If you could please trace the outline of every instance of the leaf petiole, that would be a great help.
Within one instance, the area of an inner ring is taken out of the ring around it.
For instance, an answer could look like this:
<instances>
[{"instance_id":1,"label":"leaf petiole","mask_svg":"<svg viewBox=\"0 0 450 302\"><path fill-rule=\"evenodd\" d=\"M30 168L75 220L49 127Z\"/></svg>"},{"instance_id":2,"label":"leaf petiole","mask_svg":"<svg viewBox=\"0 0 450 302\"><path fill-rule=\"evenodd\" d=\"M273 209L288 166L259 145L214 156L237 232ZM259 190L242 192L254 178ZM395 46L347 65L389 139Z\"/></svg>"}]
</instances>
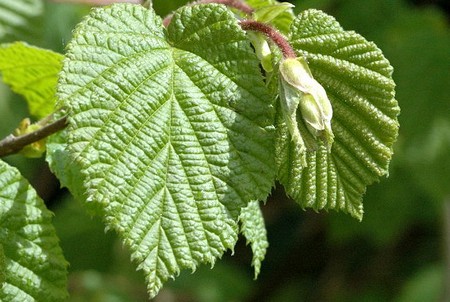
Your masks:
<instances>
[{"instance_id":1,"label":"leaf petiole","mask_svg":"<svg viewBox=\"0 0 450 302\"><path fill-rule=\"evenodd\" d=\"M240 25L243 30L248 30L255 31L259 32L263 34L276 44L281 51L285 59L290 58L297 58L296 54L294 50L287 40L284 38L282 34L272 27L266 24L253 20L241 20Z\"/></svg>"}]
</instances>

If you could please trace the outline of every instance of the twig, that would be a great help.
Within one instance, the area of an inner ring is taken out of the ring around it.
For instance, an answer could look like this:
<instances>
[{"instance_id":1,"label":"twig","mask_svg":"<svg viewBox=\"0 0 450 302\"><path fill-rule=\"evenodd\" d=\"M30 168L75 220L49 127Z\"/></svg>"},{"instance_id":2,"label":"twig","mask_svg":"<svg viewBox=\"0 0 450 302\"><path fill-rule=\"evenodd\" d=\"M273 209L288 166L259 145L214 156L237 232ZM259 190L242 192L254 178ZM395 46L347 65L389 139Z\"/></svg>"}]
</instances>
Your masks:
<instances>
[{"instance_id":1,"label":"twig","mask_svg":"<svg viewBox=\"0 0 450 302\"><path fill-rule=\"evenodd\" d=\"M2 157L16 153L23 149L26 146L49 136L63 129L67 126L67 117L65 116L51 123L41 127L37 130L27 134L19 136L15 136L11 134L6 137L0 141L0 157Z\"/></svg>"}]
</instances>

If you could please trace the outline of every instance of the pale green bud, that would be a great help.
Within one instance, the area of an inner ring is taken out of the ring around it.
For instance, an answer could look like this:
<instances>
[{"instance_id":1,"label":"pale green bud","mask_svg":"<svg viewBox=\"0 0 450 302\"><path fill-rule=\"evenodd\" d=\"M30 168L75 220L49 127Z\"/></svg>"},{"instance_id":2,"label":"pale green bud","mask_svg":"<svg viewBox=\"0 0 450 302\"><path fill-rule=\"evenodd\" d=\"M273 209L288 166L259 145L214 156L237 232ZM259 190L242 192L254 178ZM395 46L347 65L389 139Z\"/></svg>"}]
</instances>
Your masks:
<instances>
[{"instance_id":1,"label":"pale green bud","mask_svg":"<svg viewBox=\"0 0 450 302\"><path fill-rule=\"evenodd\" d=\"M271 72L273 71L272 60L272 52L269 45L267 41L261 33L248 31L247 34L252 44L255 49L255 52L258 58L261 62L262 67L263 67L266 72Z\"/></svg>"},{"instance_id":2,"label":"pale green bud","mask_svg":"<svg viewBox=\"0 0 450 302\"><path fill-rule=\"evenodd\" d=\"M330 150L334 137L331 127L332 112L332 107L324 88L314 79L304 58L286 58L280 64L280 98L285 120L293 140L304 146L303 149L315 149L317 144L316 140L321 139Z\"/></svg>"},{"instance_id":3,"label":"pale green bud","mask_svg":"<svg viewBox=\"0 0 450 302\"><path fill-rule=\"evenodd\" d=\"M153 7L153 5L152 0L147 0L141 5L144 6L145 8L152 9Z\"/></svg>"}]
</instances>

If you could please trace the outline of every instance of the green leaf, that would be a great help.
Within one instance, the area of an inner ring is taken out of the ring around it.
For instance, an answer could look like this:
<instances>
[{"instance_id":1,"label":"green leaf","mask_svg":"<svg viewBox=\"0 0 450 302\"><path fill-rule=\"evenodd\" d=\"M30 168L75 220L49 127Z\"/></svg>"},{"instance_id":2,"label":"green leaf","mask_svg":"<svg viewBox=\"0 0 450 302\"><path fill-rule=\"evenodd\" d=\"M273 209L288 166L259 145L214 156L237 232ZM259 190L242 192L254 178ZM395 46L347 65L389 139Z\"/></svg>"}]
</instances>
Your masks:
<instances>
[{"instance_id":1,"label":"green leaf","mask_svg":"<svg viewBox=\"0 0 450 302\"><path fill-rule=\"evenodd\" d=\"M6 278L6 258L4 252L3 246L0 242L0 287L1 289Z\"/></svg>"},{"instance_id":2,"label":"green leaf","mask_svg":"<svg viewBox=\"0 0 450 302\"><path fill-rule=\"evenodd\" d=\"M47 50L31 46L21 42L17 42L10 44L4 44L0 45L0 69L5 83L10 85L13 91L24 96L29 106L30 113L37 118L42 118L54 111L56 86L58 73L61 69L63 55Z\"/></svg>"},{"instance_id":3,"label":"green leaf","mask_svg":"<svg viewBox=\"0 0 450 302\"><path fill-rule=\"evenodd\" d=\"M46 161L48 162L50 170L56 175L62 187L68 188L73 196L76 200L83 200L83 178L78 165L74 165L72 160L70 158L67 148L68 134L66 128L58 132L47 138L46 147ZM88 204L88 209L92 210L92 214L95 214L95 211L100 209L97 204ZM63 113L57 112L55 118L62 117Z\"/></svg>"},{"instance_id":4,"label":"green leaf","mask_svg":"<svg viewBox=\"0 0 450 302\"><path fill-rule=\"evenodd\" d=\"M0 0L0 42L8 42L20 40L36 40L40 35L39 31L43 26L38 26L42 21L41 16L43 12L44 5L42 0Z\"/></svg>"},{"instance_id":5,"label":"green leaf","mask_svg":"<svg viewBox=\"0 0 450 302\"><path fill-rule=\"evenodd\" d=\"M0 255L0 272L4 271L4 280L3 285L0 289L0 301L62 301L67 297L66 284L67 280L66 271L67 263L64 258L54 229L51 223L52 213L47 210L43 202L29 184L20 174L18 170L0 160L0 244L3 248L3 262Z\"/></svg>"},{"instance_id":6,"label":"green leaf","mask_svg":"<svg viewBox=\"0 0 450 302\"><path fill-rule=\"evenodd\" d=\"M306 152L307 167L302 167L298 148L291 143L286 127L279 127L277 138L277 159L279 180L285 186L287 193L303 207L310 207L316 210L325 209L335 209L344 211L359 219L363 218L362 198L367 186L377 180L388 172L388 165L392 155L392 146L397 137L399 108L394 96L395 84L392 79L392 67L374 43L368 42L361 36L351 31L344 31L335 19L318 10L308 10L299 15L292 25L290 41L300 56L304 56L315 78L325 89L332 104L333 110L332 128L335 138L330 154L323 145L315 152Z\"/></svg>"},{"instance_id":7,"label":"green leaf","mask_svg":"<svg viewBox=\"0 0 450 302\"><path fill-rule=\"evenodd\" d=\"M286 2L281 2L283 3L278 3L271 5L263 6L255 10L253 14L254 19L257 21L265 23L269 22L273 20L283 13L294 7L294 5L290 3Z\"/></svg>"},{"instance_id":8,"label":"green leaf","mask_svg":"<svg viewBox=\"0 0 450 302\"><path fill-rule=\"evenodd\" d=\"M264 259L268 246L267 236L267 232L265 227L264 218L262 214L261 210L259 206L259 201L251 201L246 207L242 209L239 219L241 223L241 232L247 240L247 244L250 243L253 254L252 263L254 267L255 273L254 278L256 279L260 272L261 264Z\"/></svg>"},{"instance_id":9,"label":"green leaf","mask_svg":"<svg viewBox=\"0 0 450 302\"><path fill-rule=\"evenodd\" d=\"M164 282L184 268L195 270L199 263L213 263L227 249L232 249L237 239L239 210L251 200L265 199L272 186L274 177L273 121L273 109L260 72L257 59L233 14L222 5L200 5L184 8L176 12L167 31L153 11L136 5L119 4L106 8L94 10L77 28L69 45L58 87L59 97L69 110L68 149L72 163L80 167L84 185L82 189L88 202L104 206L106 224L118 232L132 251L132 257L145 272L150 296L155 296Z\"/></svg>"},{"instance_id":10,"label":"green leaf","mask_svg":"<svg viewBox=\"0 0 450 302\"><path fill-rule=\"evenodd\" d=\"M266 18L270 16L274 17L270 21L271 24L275 26L278 30L284 34L288 33L292 22L294 19L295 15L294 15L289 3L285 2L281 3L275 0L246 0L245 2L253 8L255 9L255 19L259 21L262 16L262 22L267 22Z\"/></svg>"},{"instance_id":11,"label":"green leaf","mask_svg":"<svg viewBox=\"0 0 450 302\"><path fill-rule=\"evenodd\" d=\"M273 70L273 65L272 60L273 58L272 51L269 44L263 34L256 32L249 31L247 34L248 39L250 40L255 50L255 53L260 61L262 66L267 73L271 73Z\"/></svg>"}]
</instances>

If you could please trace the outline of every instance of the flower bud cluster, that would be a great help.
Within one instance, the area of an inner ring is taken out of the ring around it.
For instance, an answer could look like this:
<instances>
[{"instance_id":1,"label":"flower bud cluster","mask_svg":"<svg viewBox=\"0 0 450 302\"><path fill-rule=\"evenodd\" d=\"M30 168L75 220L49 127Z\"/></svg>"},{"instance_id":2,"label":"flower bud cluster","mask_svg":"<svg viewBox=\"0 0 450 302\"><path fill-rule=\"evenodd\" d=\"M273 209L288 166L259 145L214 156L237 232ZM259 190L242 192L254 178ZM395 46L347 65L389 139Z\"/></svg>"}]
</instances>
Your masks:
<instances>
[{"instance_id":1,"label":"flower bud cluster","mask_svg":"<svg viewBox=\"0 0 450 302\"><path fill-rule=\"evenodd\" d=\"M308 150L313 150L317 148L317 139L321 139L330 151L334 138L331 126L331 121L333 112L332 107L324 88L313 77L306 62L303 58L286 58L281 61L279 68L280 74L280 98L283 115L292 139L299 144L301 148Z\"/></svg>"}]
</instances>

